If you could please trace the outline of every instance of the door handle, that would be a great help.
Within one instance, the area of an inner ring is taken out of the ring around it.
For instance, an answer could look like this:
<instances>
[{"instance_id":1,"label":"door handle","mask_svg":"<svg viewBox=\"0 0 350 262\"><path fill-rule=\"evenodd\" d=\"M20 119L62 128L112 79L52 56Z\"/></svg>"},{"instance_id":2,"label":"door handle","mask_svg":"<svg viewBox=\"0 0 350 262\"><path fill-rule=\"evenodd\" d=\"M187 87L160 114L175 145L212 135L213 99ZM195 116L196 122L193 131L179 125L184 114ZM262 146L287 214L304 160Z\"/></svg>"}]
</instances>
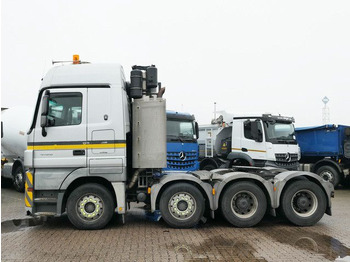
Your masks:
<instances>
[{"instance_id":1,"label":"door handle","mask_svg":"<svg viewBox=\"0 0 350 262\"><path fill-rule=\"evenodd\" d=\"M242 148L241 151L246 152L248 152L248 149L246 148Z\"/></svg>"},{"instance_id":2,"label":"door handle","mask_svg":"<svg viewBox=\"0 0 350 262\"><path fill-rule=\"evenodd\" d=\"M73 155L76 156L81 155L85 155L85 150L73 150Z\"/></svg>"}]
</instances>

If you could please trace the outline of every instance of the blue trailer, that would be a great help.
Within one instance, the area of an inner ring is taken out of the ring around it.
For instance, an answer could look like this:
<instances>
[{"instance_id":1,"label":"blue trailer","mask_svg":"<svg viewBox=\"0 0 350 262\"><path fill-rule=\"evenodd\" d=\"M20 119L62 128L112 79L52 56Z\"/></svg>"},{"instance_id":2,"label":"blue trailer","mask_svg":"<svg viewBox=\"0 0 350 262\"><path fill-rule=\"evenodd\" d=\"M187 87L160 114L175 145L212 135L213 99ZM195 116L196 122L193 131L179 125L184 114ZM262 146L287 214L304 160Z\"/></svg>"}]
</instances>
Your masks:
<instances>
[{"instance_id":1,"label":"blue trailer","mask_svg":"<svg viewBox=\"0 0 350 262\"><path fill-rule=\"evenodd\" d=\"M332 182L336 187L339 183L343 183L345 178L349 175L350 163L350 126L338 125L324 125L320 126L296 128L296 136L301 152L300 167L302 170L314 172L321 176L323 179Z\"/></svg>"},{"instance_id":2,"label":"blue trailer","mask_svg":"<svg viewBox=\"0 0 350 262\"><path fill-rule=\"evenodd\" d=\"M198 129L198 125L193 115L186 113L181 113L174 111L167 111L167 167L163 170L172 171L194 171L199 169L198 153L199 151L198 143L197 141L199 132Z\"/></svg>"}]
</instances>

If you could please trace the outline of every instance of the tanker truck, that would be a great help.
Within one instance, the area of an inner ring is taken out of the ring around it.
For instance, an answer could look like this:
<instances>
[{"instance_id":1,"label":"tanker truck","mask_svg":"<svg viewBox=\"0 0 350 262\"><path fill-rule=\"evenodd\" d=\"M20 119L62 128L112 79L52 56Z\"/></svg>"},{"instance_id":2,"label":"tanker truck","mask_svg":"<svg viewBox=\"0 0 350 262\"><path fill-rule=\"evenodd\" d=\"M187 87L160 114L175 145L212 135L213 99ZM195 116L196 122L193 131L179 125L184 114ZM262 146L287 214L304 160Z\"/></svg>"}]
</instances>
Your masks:
<instances>
[{"instance_id":1,"label":"tanker truck","mask_svg":"<svg viewBox=\"0 0 350 262\"><path fill-rule=\"evenodd\" d=\"M237 227L250 227L258 224L267 212L276 215L276 209L280 208L285 217L293 224L301 226L309 226L318 222L325 213L331 216L331 198L334 193L333 185L313 173L269 167L236 167L206 171L163 171L167 165L166 152L166 101L163 96L165 90L158 81L158 72L155 66L133 66L130 75L130 82L126 81L122 65L116 64L75 63L67 65L55 66L43 78L27 138L27 149L25 153L25 165L30 170L26 173L25 202L27 215L38 217L59 216L66 214L73 225L79 229L99 229L105 227L116 212L123 223L130 202L143 202L148 212L160 214L162 218L169 226L177 228L190 228L209 217L213 219L220 210L227 221Z\"/></svg>"},{"instance_id":2,"label":"tanker truck","mask_svg":"<svg viewBox=\"0 0 350 262\"><path fill-rule=\"evenodd\" d=\"M1 173L2 179L10 179L17 191L22 192L24 191L25 180L24 157L24 151L26 150L27 144L26 133L29 128L32 114L32 110L30 107L22 106L18 106L11 108L2 108L1 115Z\"/></svg>"}]
</instances>

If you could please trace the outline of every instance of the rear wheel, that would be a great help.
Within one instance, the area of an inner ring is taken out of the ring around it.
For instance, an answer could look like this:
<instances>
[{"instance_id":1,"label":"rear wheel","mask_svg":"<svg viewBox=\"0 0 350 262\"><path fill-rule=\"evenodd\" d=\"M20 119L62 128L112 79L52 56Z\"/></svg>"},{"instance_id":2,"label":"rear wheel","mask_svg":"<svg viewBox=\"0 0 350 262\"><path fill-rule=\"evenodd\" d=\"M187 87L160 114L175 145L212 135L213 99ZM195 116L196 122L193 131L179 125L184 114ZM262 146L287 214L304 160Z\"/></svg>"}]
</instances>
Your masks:
<instances>
[{"instance_id":1,"label":"rear wheel","mask_svg":"<svg viewBox=\"0 0 350 262\"><path fill-rule=\"evenodd\" d=\"M177 228L189 228L195 226L203 216L205 204L204 203L204 199L202 193L194 186L190 184L184 183L180 183L178 184L174 184L168 187L162 194L160 200L160 210L163 218L166 223L172 227Z\"/></svg>"},{"instance_id":2,"label":"rear wheel","mask_svg":"<svg viewBox=\"0 0 350 262\"><path fill-rule=\"evenodd\" d=\"M306 181L297 181L288 185L286 189L283 192L281 198L281 210L284 216L292 223L299 226L310 226L316 224L322 217L325 212L326 208L327 202L326 196L322 189L316 184L310 181Z\"/></svg>"},{"instance_id":3,"label":"rear wheel","mask_svg":"<svg viewBox=\"0 0 350 262\"><path fill-rule=\"evenodd\" d=\"M25 182L25 174L23 169L22 166L18 166L15 170L14 172L13 179L13 184L15 188L18 192L24 192Z\"/></svg>"},{"instance_id":4,"label":"rear wheel","mask_svg":"<svg viewBox=\"0 0 350 262\"><path fill-rule=\"evenodd\" d=\"M341 177L340 173L333 167L329 166L323 166L319 168L318 168L316 172L323 180L331 182L334 186L335 187L340 183Z\"/></svg>"},{"instance_id":5,"label":"rear wheel","mask_svg":"<svg viewBox=\"0 0 350 262\"><path fill-rule=\"evenodd\" d=\"M228 187L225 191L222 197L221 202L221 208L223 215L229 223L237 227L250 227L255 225L260 222L264 215L266 211L267 205L266 197L263 191L256 184L249 182L238 182Z\"/></svg>"},{"instance_id":6,"label":"rear wheel","mask_svg":"<svg viewBox=\"0 0 350 262\"><path fill-rule=\"evenodd\" d=\"M114 203L113 198L111 194L108 189L103 186L99 184L86 184L77 188L72 192L68 198L67 203L67 211L68 217L70 221L73 225L79 229L100 229L106 226L112 218L114 209Z\"/></svg>"}]
</instances>

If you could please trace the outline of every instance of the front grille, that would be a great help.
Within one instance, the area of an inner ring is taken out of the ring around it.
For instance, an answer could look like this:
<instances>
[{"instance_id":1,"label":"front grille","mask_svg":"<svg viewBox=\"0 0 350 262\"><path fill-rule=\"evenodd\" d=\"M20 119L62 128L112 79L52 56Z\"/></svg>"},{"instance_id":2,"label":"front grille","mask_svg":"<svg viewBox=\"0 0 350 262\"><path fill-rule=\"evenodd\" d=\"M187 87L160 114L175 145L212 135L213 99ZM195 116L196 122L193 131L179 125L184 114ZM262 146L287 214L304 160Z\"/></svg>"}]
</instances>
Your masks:
<instances>
[{"instance_id":1,"label":"front grille","mask_svg":"<svg viewBox=\"0 0 350 262\"><path fill-rule=\"evenodd\" d=\"M276 160L275 164L279 167L293 170L297 168L298 164L298 154L282 153L280 154L275 154Z\"/></svg>"},{"instance_id":2,"label":"front grille","mask_svg":"<svg viewBox=\"0 0 350 262\"><path fill-rule=\"evenodd\" d=\"M298 161L298 154L282 153L280 154L275 154L276 160L278 162L285 163L289 163Z\"/></svg>"},{"instance_id":3,"label":"front grille","mask_svg":"<svg viewBox=\"0 0 350 262\"><path fill-rule=\"evenodd\" d=\"M183 151L183 152L185 155L186 156L184 160L180 159L180 153L178 152L168 152L167 155L167 167L168 169L179 170L186 170L191 168L195 168L197 160L197 152L187 152Z\"/></svg>"}]
</instances>

